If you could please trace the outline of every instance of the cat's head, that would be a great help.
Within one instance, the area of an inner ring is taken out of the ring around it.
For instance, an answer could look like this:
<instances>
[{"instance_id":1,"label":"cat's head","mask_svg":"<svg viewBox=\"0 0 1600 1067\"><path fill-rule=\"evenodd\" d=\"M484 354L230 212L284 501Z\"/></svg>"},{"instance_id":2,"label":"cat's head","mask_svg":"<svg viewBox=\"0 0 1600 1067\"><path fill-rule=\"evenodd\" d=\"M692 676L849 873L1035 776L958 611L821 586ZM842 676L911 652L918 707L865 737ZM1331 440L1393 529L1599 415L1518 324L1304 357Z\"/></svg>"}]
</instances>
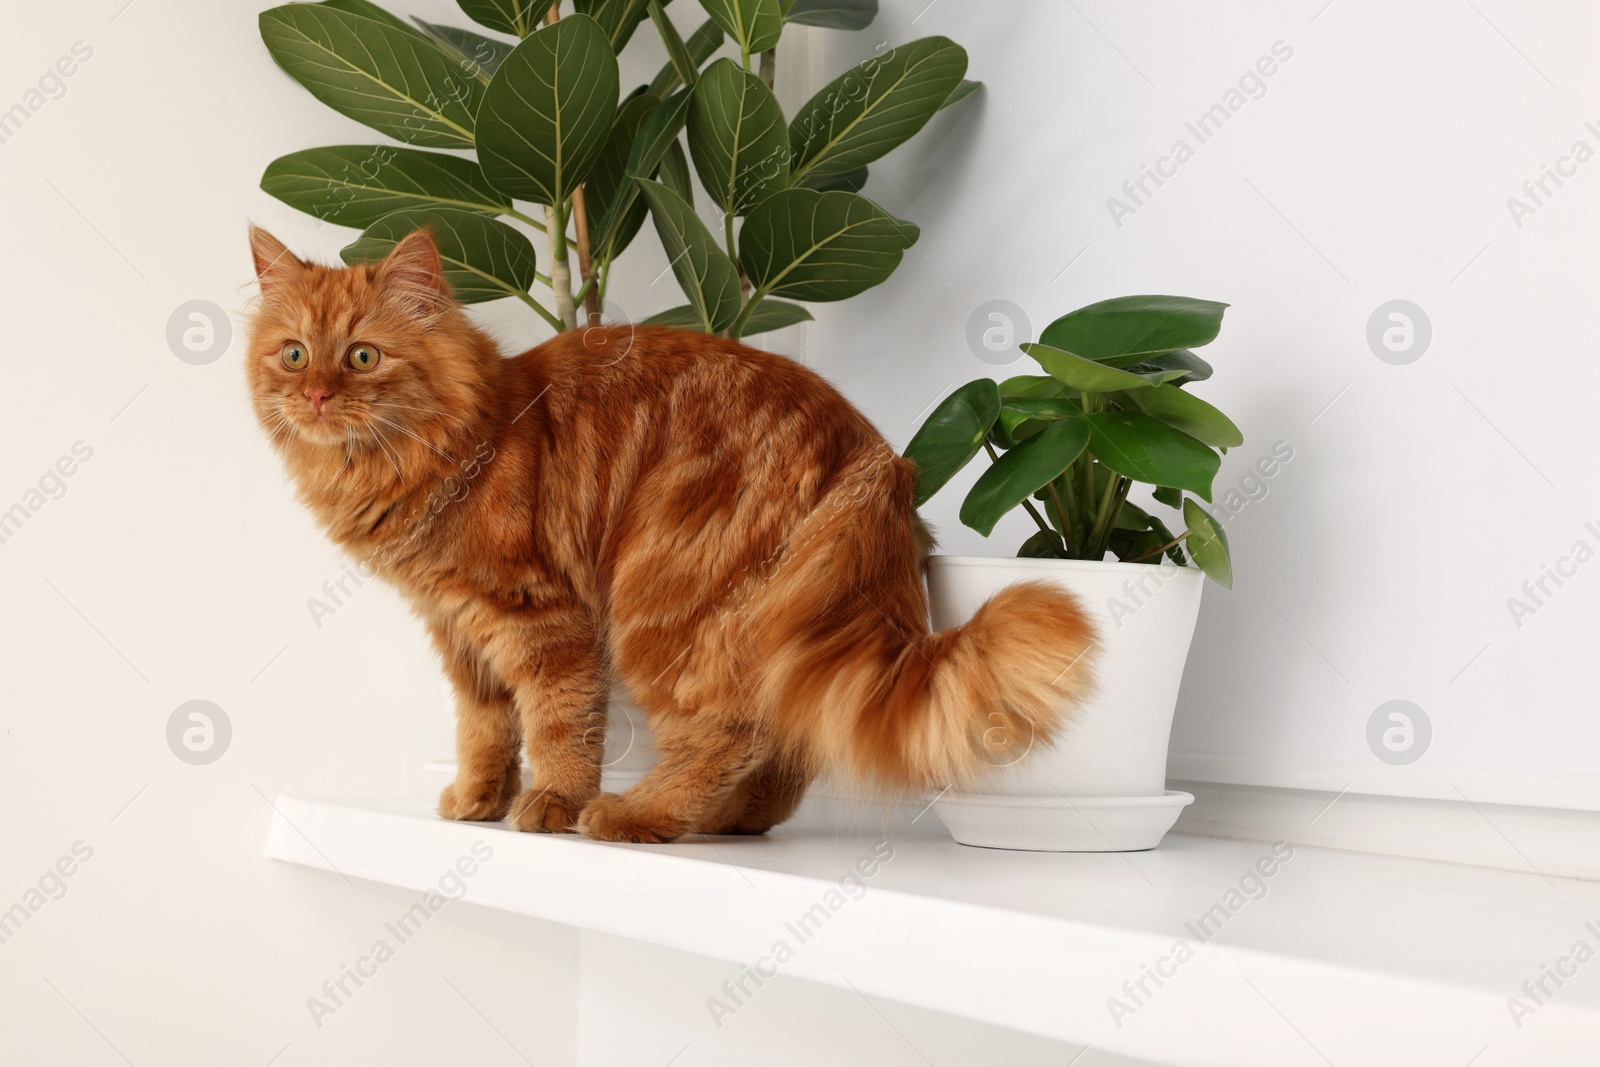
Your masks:
<instances>
[{"instance_id":1,"label":"cat's head","mask_svg":"<svg viewBox=\"0 0 1600 1067\"><path fill-rule=\"evenodd\" d=\"M436 245L425 229L409 234L379 263L330 268L300 260L267 231L251 226L250 243L262 294L249 330L247 373L257 417L285 451L326 451L344 459L354 452L410 452L440 443L479 410L493 353L485 338L471 326L449 294Z\"/></svg>"}]
</instances>

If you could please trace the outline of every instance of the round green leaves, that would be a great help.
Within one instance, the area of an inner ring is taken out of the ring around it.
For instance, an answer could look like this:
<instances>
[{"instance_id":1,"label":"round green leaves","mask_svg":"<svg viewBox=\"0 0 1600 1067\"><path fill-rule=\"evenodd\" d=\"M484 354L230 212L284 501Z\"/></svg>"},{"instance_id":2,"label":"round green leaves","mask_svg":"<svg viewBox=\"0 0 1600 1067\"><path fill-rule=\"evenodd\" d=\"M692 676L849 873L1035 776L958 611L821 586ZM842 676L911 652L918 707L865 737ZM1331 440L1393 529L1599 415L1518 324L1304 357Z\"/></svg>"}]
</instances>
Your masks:
<instances>
[{"instance_id":1,"label":"round green leaves","mask_svg":"<svg viewBox=\"0 0 1600 1067\"><path fill-rule=\"evenodd\" d=\"M471 148L474 144L475 117L484 94L483 83L462 71L460 64L421 33L320 4L294 3L263 11L258 20L263 41L279 65L322 102L345 115L405 143L424 147Z\"/></svg>"},{"instance_id":2,"label":"round green leaves","mask_svg":"<svg viewBox=\"0 0 1600 1067\"><path fill-rule=\"evenodd\" d=\"M883 282L897 268L905 250L917 240L918 227L889 215L864 196L842 191L819 192L807 189L788 189L764 199L747 217L739 238L741 261L751 280L764 295L786 296L801 300L828 301L845 299Z\"/></svg>"},{"instance_id":3,"label":"round green leaves","mask_svg":"<svg viewBox=\"0 0 1600 1067\"><path fill-rule=\"evenodd\" d=\"M913 506L919 507L927 501L976 455L1000 414L1000 397L994 382L988 379L979 379L960 387L938 404L908 444L904 454L918 466L918 477Z\"/></svg>"},{"instance_id":4,"label":"round green leaves","mask_svg":"<svg viewBox=\"0 0 1600 1067\"><path fill-rule=\"evenodd\" d=\"M521 232L484 214L457 210L406 210L387 215L373 224L357 240L340 251L344 260L351 264L376 262L389 254L400 240L419 228L430 230L441 257L445 277L455 298L463 303L476 303L512 296L524 297L535 282L535 256L531 244Z\"/></svg>"},{"instance_id":5,"label":"round green leaves","mask_svg":"<svg viewBox=\"0 0 1600 1067\"><path fill-rule=\"evenodd\" d=\"M615 119L619 84L617 61L604 30L588 15L572 15L527 36L503 61L486 90L478 116L477 145L484 175L493 187L511 197L546 204L562 204L583 181L603 149Z\"/></svg>"},{"instance_id":6,"label":"round green leaves","mask_svg":"<svg viewBox=\"0 0 1600 1067\"><path fill-rule=\"evenodd\" d=\"M451 208L497 215L511 210L510 198L491 187L474 161L451 155L383 145L312 148L281 157L269 165L260 182L263 190L292 206L331 223L362 228L398 210Z\"/></svg>"},{"instance_id":7,"label":"round green leaves","mask_svg":"<svg viewBox=\"0 0 1600 1067\"><path fill-rule=\"evenodd\" d=\"M701 75L692 92L688 123L689 152L705 189L724 212L742 215L772 192L785 186L789 176L789 145L784 116L774 94L759 77L740 69L734 61L724 58L712 63Z\"/></svg>"}]
</instances>

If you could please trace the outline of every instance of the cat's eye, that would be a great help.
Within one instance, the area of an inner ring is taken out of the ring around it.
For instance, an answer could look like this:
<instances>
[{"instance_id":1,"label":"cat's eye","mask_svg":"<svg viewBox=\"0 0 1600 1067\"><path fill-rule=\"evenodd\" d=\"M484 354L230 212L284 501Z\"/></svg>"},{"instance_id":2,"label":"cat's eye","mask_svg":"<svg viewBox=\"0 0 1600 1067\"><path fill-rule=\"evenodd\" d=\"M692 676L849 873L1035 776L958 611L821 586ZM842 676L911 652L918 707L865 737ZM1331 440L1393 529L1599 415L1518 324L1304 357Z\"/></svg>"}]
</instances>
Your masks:
<instances>
[{"instance_id":1,"label":"cat's eye","mask_svg":"<svg viewBox=\"0 0 1600 1067\"><path fill-rule=\"evenodd\" d=\"M298 342L290 341L283 346L280 356L282 364L289 370L304 370L309 363L309 356L305 346Z\"/></svg>"},{"instance_id":2,"label":"cat's eye","mask_svg":"<svg viewBox=\"0 0 1600 1067\"><path fill-rule=\"evenodd\" d=\"M374 346L366 344L357 344L350 349L347 356L348 365L354 370L361 371L368 371L377 366L381 357L379 349Z\"/></svg>"}]
</instances>

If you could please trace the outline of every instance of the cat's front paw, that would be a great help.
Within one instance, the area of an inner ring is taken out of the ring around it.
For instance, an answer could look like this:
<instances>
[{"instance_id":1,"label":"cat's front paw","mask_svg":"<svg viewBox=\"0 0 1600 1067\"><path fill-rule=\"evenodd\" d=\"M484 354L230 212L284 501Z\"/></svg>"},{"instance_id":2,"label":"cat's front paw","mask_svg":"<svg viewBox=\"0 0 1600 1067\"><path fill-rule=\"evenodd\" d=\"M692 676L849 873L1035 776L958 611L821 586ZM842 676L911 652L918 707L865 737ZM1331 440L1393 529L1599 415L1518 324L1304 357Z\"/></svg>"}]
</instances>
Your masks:
<instances>
[{"instance_id":1,"label":"cat's front paw","mask_svg":"<svg viewBox=\"0 0 1600 1067\"><path fill-rule=\"evenodd\" d=\"M559 796L546 789L536 790L530 789L517 798L510 808L509 820L516 829L528 832L563 833L576 832L579 813L583 808L583 802Z\"/></svg>"},{"instance_id":2,"label":"cat's front paw","mask_svg":"<svg viewBox=\"0 0 1600 1067\"><path fill-rule=\"evenodd\" d=\"M498 821L504 818L510 807L508 800L504 797L501 784L465 783L458 780L441 791L438 809L440 815L446 819L461 821Z\"/></svg>"},{"instance_id":3,"label":"cat's front paw","mask_svg":"<svg viewBox=\"0 0 1600 1067\"><path fill-rule=\"evenodd\" d=\"M626 798L622 795L606 793L599 796L584 808L578 821L579 832L593 839L617 842L652 843L672 841L683 833L684 829L677 820L644 818L632 811Z\"/></svg>"}]
</instances>

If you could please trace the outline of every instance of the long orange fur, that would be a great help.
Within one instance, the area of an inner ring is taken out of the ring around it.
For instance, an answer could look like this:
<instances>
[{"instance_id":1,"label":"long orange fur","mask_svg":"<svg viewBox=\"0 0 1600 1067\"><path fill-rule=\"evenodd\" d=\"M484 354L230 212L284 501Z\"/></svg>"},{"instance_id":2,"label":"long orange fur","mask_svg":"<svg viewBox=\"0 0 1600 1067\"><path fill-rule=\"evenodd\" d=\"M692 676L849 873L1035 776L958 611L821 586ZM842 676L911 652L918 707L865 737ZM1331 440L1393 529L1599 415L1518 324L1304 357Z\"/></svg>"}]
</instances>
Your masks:
<instances>
[{"instance_id":1,"label":"long orange fur","mask_svg":"<svg viewBox=\"0 0 1600 1067\"><path fill-rule=\"evenodd\" d=\"M911 506L916 471L832 385L797 363L720 338L663 327L574 330L510 359L450 299L435 244L424 230L405 238L381 264L335 269L302 262L265 231L250 229L262 297L250 324L247 371L255 413L283 457L299 494L332 539L401 590L425 621L458 696L458 777L440 796L439 813L450 819L510 820L524 831L579 831L604 840L667 841L689 832L760 833L790 816L816 773L837 769L894 791L967 785L991 771L997 746L1054 738L1089 686L1094 630L1072 597L1042 584L1008 587L959 628L930 634L922 567L932 541ZM655 731L661 760L642 782L619 796L599 792L607 697L614 679L624 685ZM376 367L358 371L346 357L357 342L380 352ZM298 371L281 359L289 341L310 357ZM534 782L522 790L518 745L526 747Z\"/></svg>"}]
</instances>

